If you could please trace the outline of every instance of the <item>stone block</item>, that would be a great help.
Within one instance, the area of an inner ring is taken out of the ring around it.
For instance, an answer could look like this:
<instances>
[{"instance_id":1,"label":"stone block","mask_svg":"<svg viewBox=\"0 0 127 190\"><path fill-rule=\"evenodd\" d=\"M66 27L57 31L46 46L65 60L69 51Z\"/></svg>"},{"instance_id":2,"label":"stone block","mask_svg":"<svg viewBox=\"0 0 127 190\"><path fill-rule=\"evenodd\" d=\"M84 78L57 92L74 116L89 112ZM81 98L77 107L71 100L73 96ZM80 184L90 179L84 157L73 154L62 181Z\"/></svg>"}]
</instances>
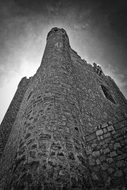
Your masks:
<instances>
[{"instance_id":1,"label":"stone block","mask_svg":"<svg viewBox=\"0 0 127 190\"><path fill-rule=\"evenodd\" d=\"M120 143L115 143L114 146L115 151L116 149L121 147Z\"/></svg>"},{"instance_id":2,"label":"stone block","mask_svg":"<svg viewBox=\"0 0 127 190\"><path fill-rule=\"evenodd\" d=\"M45 156L46 158L46 153L42 152L38 152L38 158L41 159L43 158L44 159L45 158L46 160ZM45 160L43 160L43 161L44 161Z\"/></svg>"},{"instance_id":3,"label":"stone block","mask_svg":"<svg viewBox=\"0 0 127 190\"><path fill-rule=\"evenodd\" d=\"M30 148L31 149L37 149L37 144L33 144Z\"/></svg>"},{"instance_id":4,"label":"stone block","mask_svg":"<svg viewBox=\"0 0 127 190\"><path fill-rule=\"evenodd\" d=\"M124 155L121 151L122 154L116 157L118 158L115 159L119 160L122 160L127 158L127 154L125 152Z\"/></svg>"},{"instance_id":5,"label":"stone block","mask_svg":"<svg viewBox=\"0 0 127 190\"><path fill-rule=\"evenodd\" d=\"M108 123L104 123L103 125L102 123L102 128L106 128L108 125Z\"/></svg>"},{"instance_id":6,"label":"stone block","mask_svg":"<svg viewBox=\"0 0 127 190\"><path fill-rule=\"evenodd\" d=\"M98 130L97 132L96 130L96 135L99 136L103 134L103 130Z\"/></svg>"},{"instance_id":7,"label":"stone block","mask_svg":"<svg viewBox=\"0 0 127 190\"><path fill-rule=\"evenodd\" d=\"M102 136L100 136L100 140L103 140L105 138Z\"/></svg>"},{"instance_id":8,"label":"stone block","mask_svg":"<svg viewBox=\"0 0 127 190\"><path fill-rule=\"evenodd\" d=\"M112 158L108 158L105 160L109 163L112 163L113 161L113 159Z\"/></svg>"},{"instance_id":9,"label":"stone block","mask_svg":"<svg viewBox=\"0 0 127 190\"><path fill-rule=\"evenodd\" d=\"M102 127L101 123L100 125L97 126L98 129L101 129Z\"/></svg>"},{"instance_id":10,"label":"stone block","mask_svg":"<svg viewBox=\"0 0 127 190\"><path fill-rule=\"evenodd\" d=\"M96 142L92 142L94 143L90 146L93 148L97 147L97 143Z\"/></svg>"},{"instance_id":11,"label":"stone block","mask_svg":"<svg viewBox=\"0 0 127 190\"><path fill-rule=\"evenodd\" d=\"M119 130L123 128L123 127L127 125L127 120L124 120L114 125L115 130Z\"/></svg>"},{"instance_id":12,"label":"stone block","mask_svg":"<svg viewBox=\"0 0 127 190\"><path fill-rule=\"evenodd\" d=\"M114 144L110 142L109 147L111 150L114 149Z\"/></svg>"},{"instance_id":13,"label":"stone block","mask_svg":"<svg viewBox=\"0 0 127 190\"><path fill-rule=\"evenodd\" d=\"M113 125L111 125L107 127L108 131L113 131L114 129Z\"/></svg>"},{"instance_id":14,"label":"stone block","mask_svg":"<svg viewBox=\"0 0 127 190\"><path fill-rule=\"evenodd\" d=\"M94 166L95 164L95 159L94 159L91 157L89 157L89 164L90 166Z\"/></svg>"},{"instance_id":15,"label":"stone block","mask_svg":"<svg viewBox=\"0 0 127 190\"><path fill-rule=\"evenodd\" d=\"M87 146L86 149L86 154L88 154L88 155L92 153L92 150L90 146Z\"/></svg>"},{"instance_id":16,"label":"stone block","mask_svg":"<svg viewBox=\"0 0 127 190\"><path fill-rule=\"evenodd\" d=\"M107 146L107 143L104 141L106 140L99 142L99 145L103 147Z\"/></svg>"},{"instance_id":17,"label":"stone block","mask_svg":"<svg viewBox=\"0 0 127 190\"><path fill-rule=\"evenodd\" d=\"M103 130L104 133L107 133L107 129L105 127Z\"/></svg>"},{"instance_id":18,"label":"stone block","mask_svg":"<svg viewBox=\"0 0 127 190\"><path fill-rule=\"evenodd\" d=\"M93 171L98 172L99 172L101 168L100 168L99 164L98 166L94 166L92 169Z\"/></svg>"},{"instance_id":19,"label":"stone block","mask_svg":"<svg viewBox=\"0 0 127 190\"><path fill-rule=\"evenodd\" d=\"M104 133L104 138L107 138L111 136L111 134L110 133L106 133L105 135Z\"/></svg>"},{"instance_id":20,"label":"stone block","mask_svg":"<svg viewBox=\"0 0 127 190\"><path fill-rule=\"evenodd\" d=\"M123 148L125 146L125 142L123 138L120 143Z\"/></svg>"},{"instance_id":21,"label":"stone block","mask_svg":"<svg viewBox=\"0 0 127 190\"><path fill-rule=\"evenodd\" d=\"M110 152L110 150L111 149L107 148L103 150L103 153L106 154Z\"/></svg>"},{"instance_id":22,"label":"stone block","mask_svg":"<svg viewBox=\"0 0 127 190\"><path fill-rule=\"evenodd\" d=\"M109 125L112 125L112 122L110 121L107 122L109 127Z\"/></svg>"},{"instance_id":23,"label":"stone block","mask_svg":"<svg viewBox=\"0 0 127 190\"><path fill-rule=\"evenodd\" d=\"M66 149L69 151L73 150L73 146L71 141L67 141L66 144ZM75 144L75 149L79 149L78 148Z\"/></svg>"},{"instance_id":24,"label":"stone block","mask_svg":"<svg viewBox=\"0 0 127 190\"><path fill-rule=\"evenodd\" d=\"M125 144L127 144L127 138L125 138Z\"/></svg>"},{"instance_id":25,"label":"stone block","mask_svg":"<svg viewBox=\"0 0 127 190\"><path fill-rule=\"evenodd\" d=\"M86 141L89 141L87 142L94 140L92 139L96 139L96 134L94 133L86 137Z\"/></svg>"},{"instance_id":26,"label":"stone block","mask_svg":"<svg viewBox=\"0 0 127 190\"><path fill-rule=\"evenodd\" d=\"M53 142L51 145L51 149L54 150L60 150L62 148L59 142Z\"/></svg>"},{"instance_id":27,"label":"stone block","mask_svg":"<svg viewBox=\"0 0 127 190\"><path fill-rule=\"evenodd\" d=\"M111 174L114 172L114 168L110 168L112 167L108 168L108 173Z\"/></svg>"},{"instance_id":28,"label":"stone block","mask_svg":"<svg viewBox=\"0 0 127 190\"><path fill-rule=\"evenodd\" d=\"M101 162L98 158L96 161L97 165L100 165L101 163Z\"/></svg>"},{"instance_id":29,"label":"stone block","mask_svg":"<svg viewBox=\"0 0 127 190\"><path fill-rule=\"evenodd\" d=\"M117 170L114 174L115 177L121 177L123 174L122 170Z\"/></svg>"},{"instance_id":30,"label":"stone block","mask_svg":"<svg viewBox=\"0 0 127 190\"><path fill-rule=\"evenodd\" d=\"M125 166L125 164L124 160L119 160L121 161L117 161L116 165L118 166L116 167L120 167L118 168L123 167Z\"/></svg>"},{"instance_id":31,"label":"stone block","mask_svg":"<svg viewBox=\"0 0 127 190\"><path fill-rule=\"evenodd\" d=\"M99 180L99 179L95 172L92 172L92 179L95 180Z\"/></svg>"},{"instance_id":32,"label":"stone block","mask_svg":"<svg viewBox=\"0 0 127 190\"><path fill-rule=\"evenodd\" d=\"M39 135L39 141L44 140L50 140L51 139L51 135L50 134L46 134L42 133Z\"/></svg>"},{"instance_id":33,"label":"stone block","mask_svg":"<svg viewBox=\"0 0 127 190\"><path fill-rule=\"evenodd\" d=\"M112 132L111 130L111 134L114 135L116 133L114 129Z\"/></svg>"},{"instance_id":34,"label":"stone block","mask_svg":"<svg viewBox=\"0 0 127 190\"><path fill-rule=\"evenodd\" d=\"M31 167L29 168L35 170L37 169L39 165L39 161L32 161L27 164Z\"/></svg>"},{"instance_id":35,"label":"stone block","mask_svg":"<svg viewBox=\"0 0 127 190\"><path fill-rule=\"evenodd\" d=\"M108 138L104 139L105 144L109 144L110 146L111 137L110 139L110 135Z\"/></svg>"},{"instance_id":36,"label":"stone block","mask_svg":"<svg viewBox=\"0 0 127 190\"><path fill-rule=\"evenodd\" d=\"M116 151L114 151L110 153L110 157L114 157L117 156L117 155Z\"/></svg>"},{"instance_id":37,"label":"stone block","mask_svg":"<svg viewBox=\"0 0 127 190\"><path fill-rule=\"evenodd\" d=\"M101 155L100 157L100 161L102 161L102 162L106 160L106 159L105 155Z\"/></svg>"},{"instance_id":38,"label":"stone block","mask_svg":"<svg viewBox=\"0 0 127 190\"><path fill-rule=\"evenodd\" d=\"M103 163L101 166L102 170L107 170L108 168L108 164L107 163Z\"/></svg>"},{"instance_id":39,"label":"stone block","mask_svg":"<svg viewBox=\"0 0 127 190\"><path fill-rule=\"evenodd\" d=\"M91 154L95 157L100 156L100 151L95 151Z\"/></svg>"},{"instance_id":40,"label":"stone block","mask_svg":"<svg viewBox=\"0 0 127 190\"><path fill-rule=\"evenodd\" d=\"M36 158L36 152L34 151L30 151L29 154L30 157L32 158Z\"/></svg>"}]
</instances>

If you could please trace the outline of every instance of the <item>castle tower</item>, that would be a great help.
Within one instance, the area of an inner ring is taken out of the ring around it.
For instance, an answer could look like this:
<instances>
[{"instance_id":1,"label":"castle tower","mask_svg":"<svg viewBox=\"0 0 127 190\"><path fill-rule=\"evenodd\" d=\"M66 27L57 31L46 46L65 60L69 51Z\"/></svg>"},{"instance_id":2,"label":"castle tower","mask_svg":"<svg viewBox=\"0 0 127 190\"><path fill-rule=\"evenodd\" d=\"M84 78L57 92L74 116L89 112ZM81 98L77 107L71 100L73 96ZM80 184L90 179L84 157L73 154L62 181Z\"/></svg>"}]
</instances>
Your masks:
<instances>
[{"instance_id":1,"label":"castle tower","mask_svg":"<svg viewBox=\"0 0 127 190\"><path fill-rule=\"evenodd\" d=\"M64 29L54 28L47 34L47 43L41 64L35 75L29 79L25 79L25 86L19 85L14 99L10 106L6 115L0 127L0 145L1 149L0 174L0 189L9 190L30 190L39 189L37 190L58 189L62 190L69 189L82 190L90 189L94 190L105 189L127 189L127 101L113 80L109 76L105 76L100 67L94 63L94 66L90 65L77 54L70 46L68 37ZM13 105L14 105L16 111L12 115ZM13 122L9 126L10 118L13 118ZM19 101L16 100L20 95Z\"/></svg>"}]
</instances>

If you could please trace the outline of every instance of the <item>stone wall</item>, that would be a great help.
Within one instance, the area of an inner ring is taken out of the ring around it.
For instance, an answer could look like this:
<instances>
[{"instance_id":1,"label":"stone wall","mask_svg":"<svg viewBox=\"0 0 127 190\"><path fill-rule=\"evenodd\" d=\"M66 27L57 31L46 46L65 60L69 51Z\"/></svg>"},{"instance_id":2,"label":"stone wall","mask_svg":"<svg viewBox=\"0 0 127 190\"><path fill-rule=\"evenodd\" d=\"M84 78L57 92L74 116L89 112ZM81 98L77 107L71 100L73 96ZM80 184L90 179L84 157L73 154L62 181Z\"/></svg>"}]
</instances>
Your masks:
<instances>
[{"instance_id":1,"label":"stone wall","mask_svg":"<svg viewBox=\"0 0 127 190\"><path fill-rule=\"evenodd\" d=\"M85 148L88 159L89 166L93 183L96 188L97 189L101 188L110 189L122 189L126 189L127 187L127 182L126 184L127 178L127 118L119 118L119 121L115 123L109 122L100 125L96 127L96 130L92 133L86 136L85 137L85 141L86 143Z\"/></svg>"},{"instance_id":2,"label":"stone wall","mask_svg":"<svg viewBox=\"0 0 127 190\"><path fill-rule=\"evenodd\" d=\"M25 93L19 110L1 160L0 187L6 190L29 189L76 189L81 190L86 189L103 190L124 190L127 188L126 179L127 175L126 171L127 161L126 151L127 145L126 137L127 121L127 111L126 100L114 84L109 77L105 76L100 67L94 64L94 67L81 58L75 51L70 48L68 37L65 31L60 29L54 28L48 33L46 47L41 65L31 81Z\"/></svg>"},{"instance_id":3,"label":"stone wall","mask_svg":"<svg viewBox=\"0 0 127 190\"><path fill-rule=\"evenodd\" d=\"M1 156L7 141L10 133L18 112L23 98L25 93L28 86L29 80L24 77L21 81L18 86L18 88L10 105L8 109L0 126L0 158Z\"/></svg>"}]
</instances>

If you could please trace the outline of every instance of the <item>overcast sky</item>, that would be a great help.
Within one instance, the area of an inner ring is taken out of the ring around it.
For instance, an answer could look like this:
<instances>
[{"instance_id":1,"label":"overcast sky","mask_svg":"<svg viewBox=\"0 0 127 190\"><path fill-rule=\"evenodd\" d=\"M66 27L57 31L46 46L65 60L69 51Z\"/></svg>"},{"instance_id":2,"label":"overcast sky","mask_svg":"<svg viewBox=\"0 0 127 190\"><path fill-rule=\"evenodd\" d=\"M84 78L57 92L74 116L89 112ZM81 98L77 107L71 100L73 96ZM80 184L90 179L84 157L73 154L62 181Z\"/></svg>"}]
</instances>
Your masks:
<instances>
[{"instance_id":1,"label":"overcast sky","mask_svg":"<svg viewBox=\"0 0 127 190\"><path fill-rule=\"evenodd\" d=\"M110 75L115 81L123 93L127 97L127 44L127 0L59 0L5 0L0 2L0 106L0 123L14 95L18 84L22 77L26 76L29 77L35 73L40 64L41 58L42 58L46 42L46 35L53 26L62 27L67 31L70 41L71 47L84 59L89 63L93 64L94 61L101 66L105 74Z\"/></svg>"}]
</instances>

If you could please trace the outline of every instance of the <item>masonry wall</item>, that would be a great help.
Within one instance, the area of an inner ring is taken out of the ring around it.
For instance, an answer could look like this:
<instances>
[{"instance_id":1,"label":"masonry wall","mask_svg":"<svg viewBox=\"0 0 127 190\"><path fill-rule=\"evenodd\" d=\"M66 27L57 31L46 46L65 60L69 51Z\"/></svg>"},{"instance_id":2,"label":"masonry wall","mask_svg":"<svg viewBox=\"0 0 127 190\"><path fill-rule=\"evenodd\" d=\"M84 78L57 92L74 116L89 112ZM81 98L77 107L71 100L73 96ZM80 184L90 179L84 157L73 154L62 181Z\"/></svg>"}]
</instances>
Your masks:
<instances>
[{"instance_id":1,"label":"masonry wall","mask_svg":"<svg viewBox=\"0 0 127 190\"><path fill-rule=\"evenodd\" d=\"M6 189L11 189L15 190L20 189L74 189L115 190L123 190L127 189L127 143L126 139L127 131L127 101L117 87L110 77L104 75L103 71L96 64L93 66L82 60L75 51L71 49L68 37L65 31L62 29L53 28L49 33L47 39L47 43L41 65L29 84L24 96L14 124L1 160L0 187Z\"/></svg>"},{"instance_id":2,"label":"masonry wall","mask_svg":"<svg viewBox=\"0 0 127 190\"><path fill-rule=\"evenodd\" d=\"M0 126L0 158L1 156L7 141L13 125L15 120L21 104L25 93L28 86L29 80L25 78L23 78L20 83L19 82L18 88L10 105L8 109Z\"/></svg>"},{"instance_id":3,"label":"masonry wall","mask_svg":"<svg viewBox=\"0 0 127 190\"><path fill-rule=\"evenodd\" d=\"M87 158L87 162L89 166L90 173L93 183L94 189L127 189L127 182L126 184L127 177L127 140L127 101L113 80L109 76L105 76L104 73L99 74L94 66L87 64L85 60L81 60L80 56L76 55L78 54L71 49L71 56L75 70L77 78L77 85L79 89L79 96L81 102L80 107L82 114L83 124L82 128L84 133L84 148L86 152ZM106 86L110 93L112 97L108 99L105 95L100 85Z\"/></svg>"}]
</instances>

